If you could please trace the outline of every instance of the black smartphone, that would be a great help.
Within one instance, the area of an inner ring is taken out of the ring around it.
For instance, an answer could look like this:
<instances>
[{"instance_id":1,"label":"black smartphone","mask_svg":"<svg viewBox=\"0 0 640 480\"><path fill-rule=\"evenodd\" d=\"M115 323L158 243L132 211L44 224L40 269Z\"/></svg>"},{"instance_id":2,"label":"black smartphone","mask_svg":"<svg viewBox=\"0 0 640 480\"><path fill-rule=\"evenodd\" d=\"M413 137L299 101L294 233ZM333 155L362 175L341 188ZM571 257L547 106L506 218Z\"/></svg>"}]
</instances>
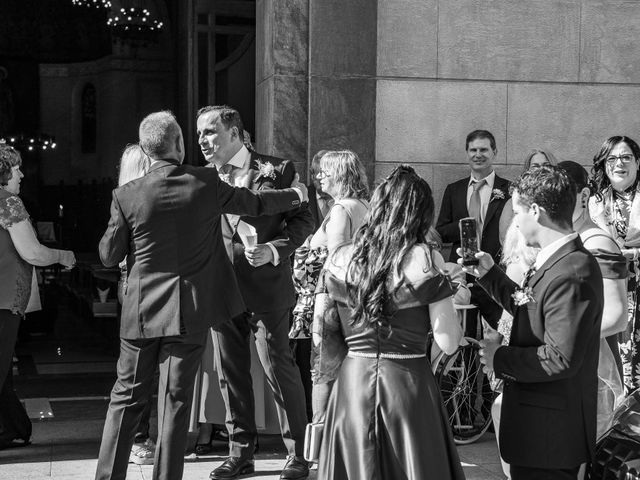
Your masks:
<instances>
[{"instance_id":1,"label":"black smartphone","mask_svg":"<svg viewBox=\"0 0 640 480\"><path fill-rule=\"evenodd\" d=\"M463 265L467 266L472 265L478 265L479 261L474 255L479 251L477 225L475 218L471 217L460 219L459 223L460 239L462 253Z\"/></svg>"}]
</instances>

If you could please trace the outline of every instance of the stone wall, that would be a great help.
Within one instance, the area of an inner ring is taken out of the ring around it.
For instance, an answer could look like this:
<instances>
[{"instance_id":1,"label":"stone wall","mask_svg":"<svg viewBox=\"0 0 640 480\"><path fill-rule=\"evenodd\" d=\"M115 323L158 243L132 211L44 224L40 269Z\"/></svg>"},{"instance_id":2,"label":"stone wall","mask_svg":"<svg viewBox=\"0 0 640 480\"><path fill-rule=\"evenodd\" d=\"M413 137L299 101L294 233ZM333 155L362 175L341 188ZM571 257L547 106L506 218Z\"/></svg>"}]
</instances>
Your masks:
<instances>
[{"instance_id":1,"label":"stone wall","mask_svg":"<svg viewBox=\"0 0 640 480\"><path fill-rule=\"evenodd\" d=\"M264 56L258 47L258 102L257 124L267 150L297 160L302 168L318 149L350 147L359 153L377 180L400 162L413 163L432 185L438 205L446 184L467 174L463 141L468 132L479 127L493 131L498 143L497 172L511 179L519 174L524 155L532 148L548 148L562 160L573 160L588 165L603 139L616 133L640 138L640 56L635 45L640 29L640 4L623 0L530 0L524 3L507 0L352 0L348 1L258 0L258 44L264 43Z\"/></svg>"}]
</instances>

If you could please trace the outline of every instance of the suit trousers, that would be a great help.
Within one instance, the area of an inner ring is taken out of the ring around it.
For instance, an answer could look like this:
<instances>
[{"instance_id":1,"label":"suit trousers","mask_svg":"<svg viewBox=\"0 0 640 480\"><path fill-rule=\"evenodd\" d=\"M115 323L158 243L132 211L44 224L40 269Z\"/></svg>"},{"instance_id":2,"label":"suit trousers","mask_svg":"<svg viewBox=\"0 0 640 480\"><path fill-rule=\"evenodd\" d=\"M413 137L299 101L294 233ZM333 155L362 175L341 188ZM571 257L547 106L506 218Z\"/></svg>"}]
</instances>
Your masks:
<instances>
[{"instance_id":1,"label":"suit trousers","mask_svg":"<svg viewBox=\"0 0 640 480\"><path fill-rule=\"evenodd\" d=\"M195 378L206 339L207 331L182 335L144 339L120 339L120 355L117 366L117 379L112 391L104 427L95 480L125 479L130 452L138 424L151 394L156 368L159 368L158 393L158 434L152 479L157 480L182 480L184 457L187 438L189 416Z\"/></svg>"},{"instance_id":2,"label":"suit trousers","mask_svg":"<svg viewBox=\"0 0 640 480\"><path fill-rule=\"evenodd\" d=\"M544 469L511 465L510 468L511 476L511 480L577 480L580 466L574 468L562 469Z\"/></svg>"},{"instance_id":3,"label":"suit trousers","mask_svg":"<svg viewBox=\"0 0 640 480\"><path fill-rule=\"evenodd\" d=\"M7 443L15 439L29 440L32 432L32 424L25 410L17 396L13 388L12 360L20 323L22 317L3 308L0 312L0 444Z\"/></svg>"},{"instance_id":4,"label":"suit trousers","mask_svg":"<svg viewBox=\"0 0 640 480\"><path fill-rule=\"evenodd\" d=\"M250 333L254 333L257 351L268 382L274 394L281 433L288 454L301 456L303 452L304 432L307 421L305 395L299 371L294 361L288 339L290 308L273 312L257 313L252 316L242 315L214 330L214 349L221 390L227 409L226 422L230 440L229 455L244 458L252 458L257 434L255 419L254 397L250 372Z\"/></svg>"}]
</instances>

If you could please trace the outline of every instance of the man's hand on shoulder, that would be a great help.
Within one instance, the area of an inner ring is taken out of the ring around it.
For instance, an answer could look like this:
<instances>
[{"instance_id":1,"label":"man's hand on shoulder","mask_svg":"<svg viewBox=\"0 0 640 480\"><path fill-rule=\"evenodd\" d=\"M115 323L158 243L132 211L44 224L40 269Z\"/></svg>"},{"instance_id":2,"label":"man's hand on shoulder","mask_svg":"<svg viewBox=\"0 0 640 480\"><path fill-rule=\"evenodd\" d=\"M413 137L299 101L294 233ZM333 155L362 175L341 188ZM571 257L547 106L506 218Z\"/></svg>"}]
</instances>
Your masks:
<instances>
[{"instance_id":1,"label":"man's hand on shoulder","mask_svg":"<svg viewBox=\"0 0 640 480\"><path fill-rule=\"evenodd\" d=\"M298 173L296 173L293 180L291 184L291 188L297 189L300 193L302 203L303 202L307 202L309 201L308 192L307 186L300 182L300 178Z\"/></svg>"}]
</instances>

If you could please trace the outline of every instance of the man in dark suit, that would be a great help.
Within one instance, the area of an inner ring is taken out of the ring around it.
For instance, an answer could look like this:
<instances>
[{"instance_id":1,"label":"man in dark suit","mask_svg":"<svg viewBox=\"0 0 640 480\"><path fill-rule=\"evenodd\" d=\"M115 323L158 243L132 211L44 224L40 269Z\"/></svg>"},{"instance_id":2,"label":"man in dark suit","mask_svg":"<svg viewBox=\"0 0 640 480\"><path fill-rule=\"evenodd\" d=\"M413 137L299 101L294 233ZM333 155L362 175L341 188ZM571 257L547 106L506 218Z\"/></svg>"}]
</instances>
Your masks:
<instances>
[{"instance_id":1,"label":"man in dark suit","mask_svg":"<svg viewBox=\"0 0 640 480\"><path fill-rule=\"evenodd\" d=\"M516 224L528 245L541 248L534 264L525 277L522 286L515 284L494 263L490 255L483 253L477 254L480 263L474 274L479 275L478 283L490 293L514 318L509 346L501 346L500 339L493 337L481 341L481 362L505 382L499 437L501 455L511 466L512 479L576 479L580 465L593 459L596 437L597 370L599 355L599 340L603 303L603 284L599 267L592 255L584 248L578 234L572 231L572 216L576 198L576 187L566 174L555 167L541 167L523 174L514 187L513 202Z\"/></svg>"},{"instance_id":2,"label":"man in dark suit","mask_svg":"<svg viewBox=\"0 0 640 480\"><path fill-rule=\"evenodd\" d=\"M245 312L245 306L221 237L221 213L226 212L254 215L272 214L298 207L307 188L296 183L298 189L266 193L234 188L221 181L216 170L183 165L184 151L182 132L173 114L165 111L151 114L142 121L139 128L140 146L152 160L148 174L113 190L110 221L99 247L101 260L107 266L114 266L127 257L129 277L121 314L120 353L117 370L118 378L113 388L104 428L95 479L125 478L129 456L136 428L149 395L155 371L159 366L158 413L158 435L153 479L181 479L183 470L183 461L194 380L208 329L228 323L231 318Z\"/></svg>"},{"instance_id":3,"label":"man in dark suit","mask_svg":"<svg viewBox=\"0 0 640 480\"><path fill-rule=\"evenodd\" d=\"M288 452L288 458L280 477L286 480L307 478L308 466L303 457L304 430L307 422L304 391L299 372L293 359L288 337L291 309L295 302L290 256L313 231L313 218L307 206L290 212L258 218L248 217L226 216L223 232L227 246L231 247L234 268L243 297L252 315L237 318L214 331L214 351L222 395L227 408L227 425L230 439L229 458L210 474L213 479L229 479L254 471L253 455L257 436L254 409L254 399L250 369L250 338L253 333L259 358L275 398L282 437ZM205 159L220 172L229 183L237 186L242 185L257 191L287 188L296 174L291 161L247 151L242 140L243 125L240 115L235 109L225 106L210 106L199 110L197 119L198 141ZM236 231L239 220L249 224L257 231L257 245L245 249Z\"/></svg>"},{"instance_id":4,"label":"man in dark suit","mask_svg":"<svg viewBox=\"0 0 640 480\"><path fill-rule=\"evenodd\" d=\"M491 133L485 130L476 130L468 134L466 141L466 151L471 172L470 177L466 177L447 186L444 193L436 228L443 242L452 244L449 262L455 262L458 258L457 250L460 246L459 220L469 216L475 217L479 228L480 249L490 254L496 262L499 262L501 245L499 239L499 220L506 201L509 197L509 181L498 176L493 169L493 162L497 153L495 138ZM474 284L471 288L471 302L477 306L480 313L495 328L503 310L479 287ZM468 334L475 335L475 312L470 312L468 320Z\"/></svg>"}]
</instances>

